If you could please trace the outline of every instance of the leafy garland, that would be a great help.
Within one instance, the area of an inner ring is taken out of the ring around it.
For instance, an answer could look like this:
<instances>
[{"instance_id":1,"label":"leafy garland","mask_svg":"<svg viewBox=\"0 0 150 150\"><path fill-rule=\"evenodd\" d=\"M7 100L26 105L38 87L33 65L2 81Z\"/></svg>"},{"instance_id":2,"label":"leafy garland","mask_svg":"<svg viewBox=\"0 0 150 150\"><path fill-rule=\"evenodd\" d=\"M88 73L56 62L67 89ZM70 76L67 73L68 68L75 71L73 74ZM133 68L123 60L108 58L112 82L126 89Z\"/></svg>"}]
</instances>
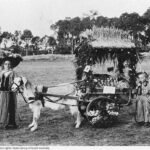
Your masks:
<instances>
[{"instance_id":1,"label":"leafy garland","mask_svg":"<svg viewBox=\"0 0 150 150\"><path fill-rule=\"evenodd\" d=\"M133 88L135 85L136 67L137 64L139 60L139 58L143 58L142 57L139 53L139 49L135 47L131 48L118 48L112 47L114 48L106 47L92 47L87 40L85 40L80 43L80 45L76 48L75 53L76 62L75 60L76 71L76 78L77 80L81 80L82 78L83 71L86 65L93 65L97 63L102 64L103 62L104 64L106 60L113 60L117 59L118 61L118 69L121 74L123 71L123 64L126 60L130 62L130 66L129 66L131 69L132 70L130 74L130 84Z\"/></svg>"}]
</instances>

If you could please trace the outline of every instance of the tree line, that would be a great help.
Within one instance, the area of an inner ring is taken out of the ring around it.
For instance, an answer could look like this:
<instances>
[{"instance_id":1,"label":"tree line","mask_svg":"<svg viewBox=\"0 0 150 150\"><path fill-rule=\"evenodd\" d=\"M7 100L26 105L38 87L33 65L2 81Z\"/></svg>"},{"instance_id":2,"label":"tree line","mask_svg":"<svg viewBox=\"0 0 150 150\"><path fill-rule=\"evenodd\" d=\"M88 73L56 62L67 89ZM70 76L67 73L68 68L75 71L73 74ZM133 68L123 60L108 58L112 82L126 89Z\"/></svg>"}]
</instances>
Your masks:
<instances>
[{"instance_id":1,"label":"tree line","mask_svg":"<svg viewBox=\"0 0 150 150\"><path fill-rule=\"evenodd\" d=\"M135 12L131 13L127 13L127 12L120 15L120 17L116 17L110 18L100 15L99 15L97 11L90 11L88 15L81 17L77 17L71 18L67 17L63 20L59 20L50 26L50 29L54 31L56 37L50 36L45 35L44 37L34 36L30 30L24 30L23 33L19 31L16 30L13 34L6 31L0 33L0 42L1 46L3 43L4 47L2 48L7 49L7 44L8 40L13 42L12 46L15 52L20 53L23 55L35 54L39 54L43 52L47 54L48 53L70 54L74 52L75 47L80 41L80 34L86 30L87 29L92 29L93 26L102 27L115 28L129 31L129 33L134 39L134 41L140 43L141 46L145 49L150 42L150 6L145 12L143 15L139 15L139 14Z\"/></svg>"},{"instance_id":2,"label":"tree line","mask_svg":"<svg viewBox=\"0 0 150 150\"><path fill-rule=\"evenodd\" d=\"M9 32L5 31L1 33L0 34L0 49L7 50L11 50L16 53L20 53L22 55L29 55L45 53L45 54L52 53L53 53L54 50L56 45L56 39L54 37L45 35L46 36L41 37L37 36L34 36L30 30L27 29L23 31L23 33L20 31L16 30L13 34Z\"/></svg>"},{"instance_id":3,"label":"tree line","mask_svg":"<svg viewBox=\"0 0 150 150\"><path fill-rule=\"evenodd\" d=\"M139 14L135 12L131 13L127 13L127 12L120 15L120 17L116 17L110 18L100 15L99 16L97 11L90 11L90 14L85 17L81 18L80 17L70 18L65 18L67 19L57 21L55 24L51 25L51 29L57 32L58 47L62 47L60 49L60 53L73 53L74 46L80 39L80 33L86 30L87 29L92 29L93 26L102 27L106 27L110 28L114 27L115 28L129 31L129 34L133 37L135 42L138 42L145 50L146 46L150 43L150 8L148 8L144 14L140 16Z\"/></svg>"}]
</instances>

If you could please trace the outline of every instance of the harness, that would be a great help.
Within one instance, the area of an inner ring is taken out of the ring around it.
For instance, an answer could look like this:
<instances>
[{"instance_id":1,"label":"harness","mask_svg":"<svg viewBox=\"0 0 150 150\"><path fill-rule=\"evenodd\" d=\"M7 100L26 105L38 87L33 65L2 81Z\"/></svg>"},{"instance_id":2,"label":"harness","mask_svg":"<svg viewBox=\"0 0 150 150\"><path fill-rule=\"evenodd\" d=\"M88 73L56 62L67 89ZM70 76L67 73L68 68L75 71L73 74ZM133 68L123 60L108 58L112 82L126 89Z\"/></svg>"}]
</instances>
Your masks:
<instances>
[{"instance_id":1,"label":"harness","mask_svg":"<svg viewBox=\"0 0 150 150\"><path fill-rule=\"evenodd\" d=\"M34 101L39 100L41 101L43 107L45 107L45 104L44 99L42 93L35 92L35 96ZM43 92L43 91L42 90L42 92Z\"/></svg>"},{"instance_id":2,"label":"harness","mask_svg":"<svg viewBox=\"0 0 150 150\"><path fill-rule=\"evenodd\" d=\"M45 93L48 91L46 89L49 87L44 87L42 91L43 92L37 92L33 93L35 94L35 97L29 97L28 100L26 99L23 93L22 91L21 93L20 86L22 85L17 85L14 81L11 86L14 84L18 87L17 88L18 93L20 93L23 98L23 99L25 102L25 103L29 104L37 100L40 100L42 104L43 107L45 107L45 103L44 99L45 97L47 101L54 103L63 105L68 106L76 106L78 105L74 105L61 103L59 101L66 98L72 99L76 99L78 102L78 98L72 96L68 96L74 92L72 92L70 93L65 95L61 95L49 94ZM54 101L50 98L48 96L56 97L60 97L58 99ZM30 102L27 101L30 100Z\"/></svg>"},{"instance_id":3,"label":"harness","mask_svg":"<svg viewBox=\"0 0 150 150\"><path fill-rule=\"evenodd\" d=\"M67 106L79 106L77 105L66 104L59 102L59 101L66 98L70 99L74 99L75 101L75 98L77 102L78 100L79 99L73 96L68 96L74 92L71 92L71 93L64 95L60 95L50 94L37 92L40 96L41 94L43 98L44 96L43 100L43 102L45 97L47 101L57 104L59 104ZM54 101L55 100L53 100L48 96L54 97L58 97L58 99Z\"/></svg>"},{"instance_id":4,"label":"harness","mask_svg":"<svg viewBox=\"0 0 150 150\"><path fill-rule=\"evenodd\" d=\"M37 99L34 97L29 97L28 100L26 99L23 93L23 91L22 93L19 87L21 86L17 85L14 81L11 85L11 88L13 84L17 86L17 90L19 94L21 94L22 97L26 104L27 103L28 104L33 102ZM30 100L30 102L27 101ZM20 78L21 78L21 77L20 76Z\"/></svg>"},{"instance_id":5,"label":"harness","mask_svg":"<svg viewBox=\"0 0 150 150\"><path fill-rule=\"evenodd\" d=\"M19 92L23 98L23 101L24 99L25 103L28 103L26 99L23 94L23 92L21 92L19 87L14 81L11 85L11 88L14 83L17 87L18 94Z\"/></svg>"}]
</instances>

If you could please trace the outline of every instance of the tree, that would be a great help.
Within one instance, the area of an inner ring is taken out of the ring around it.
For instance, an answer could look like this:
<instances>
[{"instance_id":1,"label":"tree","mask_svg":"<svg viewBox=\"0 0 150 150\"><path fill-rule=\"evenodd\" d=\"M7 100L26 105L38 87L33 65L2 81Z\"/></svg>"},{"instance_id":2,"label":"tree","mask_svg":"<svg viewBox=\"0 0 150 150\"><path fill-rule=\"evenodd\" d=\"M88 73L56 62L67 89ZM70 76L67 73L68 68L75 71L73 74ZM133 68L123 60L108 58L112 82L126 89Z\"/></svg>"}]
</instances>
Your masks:
<instances>
[{"instance_id":1,"label":"tree","mask_svg":"<svg viewBox=\"0 0 150 150\"><path fill-rule=\"evenodd\" d=\"M25 31L24 29L22 36L20 37L24 40L25 39L31 39L33 36L31 31L27 29Z\"/></svg>"},{"instance_id":2,"label":"tree","mask_svg":"<svg viewBox=\"0 0 150 150\"><path fill-rule=\"evenodd\" d=\"M37 52L38 54L39 49L39 45L40 37L38 36L33 37L31 40L32 45L33 43L33 50Z\"/></svg>"},{"instance_id":3,"label":"tree","mask_svg":"<svg viewBox=\"0 0 150 150\"><path fill-rule=\"evenodd\" d=\"M74 29L71 29L72 27L70 18L69 20L67 19L63 20L60 20L50 27L53 29L53 30L57 32L57 38L60 50L62 45L62 49L64 49L63 47L69 44L69 46L71 42L69 41L71 41L70 38L72 37L71 32L74 32Z\"/></svg>"},{"instance_id":4,"label":"tree","mask_svg":"<svg viewBox=\"0 0 150 150\"><path fill-rule=\"evenodd\" d=\"M144 13L142 17L144 18L146 22L144 23L150 23L150 6L145 13Z\"/></svg>"},{"instance_id":5,"label":"tree","mask_svg":"<svg viewBox=\"0 0 150 150\"><path fill-rule=\"evenodd\" d=\"M142 31L144 28L144 26L142 22L141 23L141 18L138 13L134 13L128 14L129 13L124 13L120 16L118 24L118 27L124 30L128 30L132 32L130 33L137 33L138 31Z\"/></svg>"},{"instance_id":6,"label":"tree","mask_svg":"<svg viewBox=\"0 0 150 150\"><path fill-rule=\"evenodd\" d=\"M22 36L21 34L21 39L25 41L26 43L26 55L28 55L29 42L30 42L33 36L31 31L27 29L25 31L24 29Z\"/></svg>"},{"instance_id":7,"label":"tree","mask_svg":"<svg viewBox=\"0 0 150 150\"><path fill-rule=\"evenodd\" d=\"M72 48L71 54L72 53L73 55L74 51L74 48L76 44L76 42L79 38L80 33L83 31L83 24L81 23L81 19L78 17L76 17L70 20L70 22L71 26L70 24L71 27L69 33L70 33L69 36L70 44Z\"/></svg>"},{"instance_id":8,"label":"tree","mask_svg":"<svg viewBox=\"0 0 150 150\"><path fill-rule=\"evenodd\" d=\"M113 18L108 18L108 27L113 27L118 28L119 18L115 17Z\"/></svg>"},{"instance_id":9,"label":"tree","mask_svg":"<svg viewBox=\"0 0 150 150\"><path fill-rule=\"evenodd\" d=\"M49 47L50 45L52 48L52 55L54 52L55 46L57 45L56 41L54 37L50 36L48 40Z\"/></svg>"},{"instance_id":10,"label":"tree","mask_svg":"<svg viewBox=\"0 0 150 150\"><path fill-rule=\"evenodd\" d=\"M129 14L127 13L123 13L120 17L118 23L118 28L129 31L129 33L133 38L135 44L137 45L139 42L139 40L141 36L139 36L139 33L143 31L145 27L144 26L143 21L142 23L142 19L141 15L140 17L138 13L133 13Z\"/></svg>"},{"instance_id":11,"label":"tree","mask_svg":"<svg viewBox=\"0 0 150 150\"><path fill-rule=\"evenodd\" d=\"M42 50L45 50L45 53L47 51L48 53L48 49L49 43L48 42L49 36L45 35L46 36L43 36L40 40L41 45L40 43Z\"/></svg>"},{"instance_id":12,"label":"tree","mask_svg":"<svg viewBox=\"0 0 150 150\"><path fill-rule=\"evenodd\" d=\"M81 22L82 27L82 31L85 31L87 29L92 29L93 25L92 21L91 21L90 17L85 17L87 18L83 18Z\"/></svg>"},{"instance_id":13,"label":"tree","mask_svg":"<svg viewBox=\"0 0 150 150\"><path fill-rule=\"evenodd\" d=\"M78 42L77 39L81 40L79 36L81 32L86 30L87 29L93 29L91 28L95 25L99 27L113 27L121 29L127 31L129 31L129 33L133 38L135 43L138 43L138 40L143 40L143 43L147 43L149 41L150 19L150 8L148 8L146 12L141 16L137 13L136 12L130 13L125 13L121 14L119 18L117 17L111 18L105 17L101 15L98 16L98 12L96 11L91 10L88 14L85 14L83 18L78 17L72 18L65 18L67 19L57 21L55 24L51 25L51 29L53 29L56 33L57 31L57 38L59 47L61 50L61 46L65 47L69 47L67 51L67 54L70 47L71 47L73 53L74 45ZM145 31L145 35L140 34ZM143 36L147 35L146 36L146 37Z\"/></svg>"},{"instance_id":14,"label":"tree","mask_svg":"<svg viewBox=\"0 0 150 150\"><path fill-rule=\"evenodd\" d=\"M101 16L97 17L97 18L95 22L95 25L99 27L105 27L109 25L108 22L108 18L106 17Z\"/></svg>"},{"instance_id":15,"label":"tree","mask_svg":"<svg viewBox=\"0 0 150 150\"><path fill-rule=\"evenodd\" d=\"M78 17L76 17L70 20L70 27L69 31L72 36L77 36L77 38L83 29L82 28L81 19Z\"/></svg>"},{"instance_id":16,"label":"tree","mask_svg":"<svg viewBox=\"0 0 150 150\"><path fill-rule=\"evenodd\" d=\"M142 42L143 47L144 46L148 46L146 45L150 43L150 25L147 25L144 31L142 33L144 34L140 34L140 38Z\"/></svg>"},{"instance_id":17,"label":"tree","mask_svg":"<svg viewBox=\"0 0 150 150\"><path fill-rule=\"evenodd\" d=\"M150 43L150 25L148 25L146 31L145 32L147 39L147 43Z\"/></svg>"},{"instance_id":18,"label":"tree","mask_svg":"<svg viewBox=\"0 0 150 150\"><path fill-rule=\"evenodd\" d=\"M16 30L14 33L13 39L16 45L20 45L21 32L21 31Z\"/></svg>"},{"instance_id":19,"label":"tree","mask_svg":"<svg viewBox=\"0 0 150 150\"><path fill-rule=\"evenodd\" d=\"M6 46L8 42L8 39L9 41L12 37L12 34L6 31L4 31L0 36L0 44L3 40L4 44L4 48L7 48L7 46Z\"/></svg>"},{"instance_id":20,"label":"tree","mask_svg":"<svg viewBox=\"0 0 150 150\"><path fill-rule=\"evenodd\" d=\"M58 43L65 44L66 44L69 36L70 24L70 20L66 19L68 20L64 19L66 20L60 20L55 23L56 24L51 25L51 29L55 31L56 33L57 31L57 40L60 42Z\"/></svg>"}]
</instances>

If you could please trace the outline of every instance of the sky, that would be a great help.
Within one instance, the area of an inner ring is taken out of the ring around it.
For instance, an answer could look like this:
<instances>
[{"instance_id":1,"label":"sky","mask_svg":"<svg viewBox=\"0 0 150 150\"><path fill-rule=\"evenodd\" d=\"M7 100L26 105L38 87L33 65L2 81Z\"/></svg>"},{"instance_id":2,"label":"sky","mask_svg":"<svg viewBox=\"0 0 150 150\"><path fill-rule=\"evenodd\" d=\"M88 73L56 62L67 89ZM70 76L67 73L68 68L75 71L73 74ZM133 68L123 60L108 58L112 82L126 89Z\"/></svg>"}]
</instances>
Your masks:
<instances>
[{"instance_id":1,"label":"sky","mask_svg":"<svg viewBox=\"0 0 150 150\"><path fill-rule=\"evenodd\" d=\"M141 16L150 6L150 0L0 0L0 23L1 31L8 31L14 33L15 30L19 30L23 31L25 29L30 29L32 32L34 36L39 36L41 37L45 35L51 35L52 33L50 30L50 25L54 23L60 19L65 19L65 17L70 17L72 18L77 16L82 17L84 13L88 14L90 10L97 10L99 14L104 16L111 17L119 17L122 13L126 12L130 13L135 12L139 13Z\"/></svg>"}]
</instances>

